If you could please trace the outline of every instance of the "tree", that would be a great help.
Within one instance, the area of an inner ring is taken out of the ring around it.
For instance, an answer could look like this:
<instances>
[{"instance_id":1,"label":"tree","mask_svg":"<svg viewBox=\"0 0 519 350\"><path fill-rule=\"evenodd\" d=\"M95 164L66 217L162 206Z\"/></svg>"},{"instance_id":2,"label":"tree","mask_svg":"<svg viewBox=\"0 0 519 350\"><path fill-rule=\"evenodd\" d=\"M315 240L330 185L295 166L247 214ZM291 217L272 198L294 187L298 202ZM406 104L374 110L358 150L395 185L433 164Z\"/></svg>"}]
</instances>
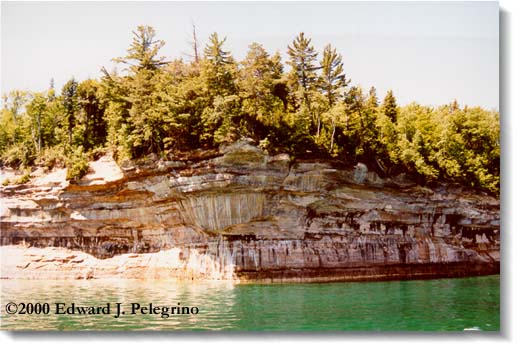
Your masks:
<instances>
[{"instance_id":1,"label":"tree","mask_svg":"<svg viewBox=\"0 0 519 350\"><path fill-rule=\"evenodd\" d=\"M481 188L497 194L499 193L500 157L500 141L499 114L494 111L486 111L479 107L460 109L451 112L449 107L436 110L436 117L435 124L441 126L441 137L439 142L441 146L437 151L435 158L440 168L447 178L454 179L471 186Z\"/></svg>"},{"instance_id":2,"label":"tree","mask_svg":"<svg viewBox=\"0 0 519 350\"><path fill-rule=\"evenodd\" d=\"M93 148L100 145L104 145L106 139L107 131L106 120L104 119L105 107L101 100L100 93L100 85L96 80L90 79L82 82L78 85L77 92L79 110L76 127L75 135L80 140L79 144L86 150Z\"/></svg>"},{"instance_id":3,"label":"tree","mask_svg":"<svg viewBox=\"0 0 519 350\"><path fill-rule=\"evenodd\" d=\"M73 77L62 87L62 102L64 109L65 114L65 118L67 125L68 138L69 144L72 144L72 135L73 129L75 125L75 120L76 114L78 110L78 99L77 92L78 84Z\"/></svg>"},{"instance_id":4,"label":"tree","mask_svg":"<svg viewBox=\"0 0 519 350\"><path fill-rule=\"evenodd\" d=\"M43 145L42 124L42 120L46 112L47 108L46 100L44 94L38 93L34 95L32 100L27 107L27 112L30 117L32 122L31 129L31 133L35 148L38 153L41 151Z\"/></svg>"},{"instance_id":5,"label":"tree","mask_svg":"<svg viewBox=\"0 0 519 350\"><path fill-rule=\"evenodd\" d=\"M337 100L344 88L349 84L350 80L347 81L343 69L342 56L336 52L336 49L333 49L329 43L323 51L323 57L320 63L322 71L319 81L319 86L322 92L326 97L330 108Z\"/></svg>"},{"instance_id":6,"label":"tree","mask_svg":"<svg viewBox=\"0 0 519 350\"><path fill-rule=\"evenodd\" d=\"M164 149L163 140L163 117L157 112L154 98L157 81L160 80L160 75L164 74L162 67L167 64L163 57L157 57L159 51L165 43L161 40L155 40L155 31L152 27L140 26L133 32L134 37L125 57L113 59L114 61L128 64L129 75L125 77L111 76L105 72L105 83L112 102L107 106L109 133L109 139L116 144L120 155L124 158L131 157L137 157L150 152L159 153Z\"/></svg>"},{"instance_id":7,"label":"tree","mask_svg":"<svg viewBox=\"0 0 519 350\"><path fill-rule=\"evenodd\" d=\"M192 24L192 40L191 44L193 51L193 56L195 64L198 64L200 59L198 48L199 46L197 37L196 32L196 28L194 24Z\"/></svg>"},{"instance_id":8,"label":"tree","mask_svg":"<svg viewBox=\"0 0 519 350\"><path fill-rule=\"evenodd\" d=\"M220 40L217 33L212 33L208 43L204 51L205 57L201 71L201 75L205 82L205 89L208 100L208 104L204 109L202 116L202 128L201 139L204 144L213 146L225 141L231 141L238 137L236 123L241 115L241 103L236 83L237 67L231 53L223 48L226 38Z\"/></svg>"},{"instance_id":9,"label":"tree","mask_svg":"<svg viewBox=\"0 0 519 350\"><path fill-rule=\"evenodd\" d=\"M318 68L315 64L315 61L317 57L317 53L311 45L311 39L305 37L304 33L302 31L297 38L292 42L292 46L288 45L288 54L290 58L289 63L297 78L298 82L304 91L308 91L313 88L314 88L317 81L317 76L315 72Z\"/></svg>"},{"instance_id":10,"label":"tree","mask_svg":"<svg viewBox=\"0 0 519 350\"><path fill-rule=\"evenodd\" d=\"M396 124L398 111L397 110L397 103L392 90L389 90L386 95L382 106L382 111L394 124L395 122Z\"/></svg>"},{"instance_id":11,"label":"tree","mask_svg":"<svg viewBox=\"0 0 519 350\"><path fill-rule=\"evenodd\" d=\"M137 30L132 32L133 36L132 44L128 50L126 56L114 59L115 62L122 63L130 65L130 70L134 73L142 69L155 70L167 64L164 57L157 57L159 51L165 44L165 42L161 40L155 40L156 33L153 27L149 26L138 26Z\"/></svg>"},{"instance_id":12,"label":"tree","mask_svg":"<svg viewBox=\"0 0 519 350\"><path fill-rule=\"evenodd\" d=\"M220 40L217 33L212 33L209 38L209 42L204 49L205 59L205 63L202 74L205 76L207 83L207 89L213 99L216 95L227 95L235 93L235 86L234 82L235 74L235 63L230 52L223 49L226 39Z\"/></svg>"},{"instance_id":13,"label":"tree","mask_svg":"<svg viewBox=\"0 0 519 350\"><path fill-rule=\"evenodd\" d=\"M282 67L279 54L270 57L266 50L260 44L254 43L249 46L249 50L245 59L242 63L242 69L240 70L239 85L241 95L243 99L243 109L246 114L251 116L260 121L272 126L275 124L276 113L280 114L283 106L281 101L278 97L274 95L276 84L282 76Z\"/></svg>"},{"instance_id":14,"label":"tree","mask_svg":"<svg viewBox=\"0 0 519 350\"><path fill-rule=\"evenodd\" d=\"M352 86L345 95L344 99L347 118L345 123L344 132L348 140L347 149L349 156L355 159L364 152L363 148L364 144L362 134L365 128L364 124L365 96L361 87L359 86Z\"/></svg>"},{"instance_id":15,"label":"tree","mask_svg":"<svg viewBox=\"0 0 519 350\"><path fill-rule=\"evenodd\" d=\"M322 71L318 81L318 84L321 91L326 97L327 101L327 110L331 109L336 102L345 87L349 84L349 79L347 82L345 76L343 69L342 56L336 52L336 49L333 49L329 43L323 51L323 57L320 63ZM321 126L321 121L320 114L318 114L317 137L319 137ZM333 125L332 140L330 149L333 148L333 138L335 134L335 129L336 125L334 122ZM336 117L331 120L335 121Z\"/></svg>"},{"instance_id":16,"label":"tree","mask_svg":"<svg viewBox=\"0 0 519 350\"><path fill-rule=\"evenodd\" d=\"M399 162L406 168L406 172L413 175L418 175L417 179L428 181L436 180L439 176L439 169L435 157L440 140L439 139L440 133L438 129L441 123L434 122L433 117L433 109L413 103L402 108L398 120L397 126L398 138L396 144L396 151L398 152Z\"/></svg>"},{"instance_id":17,"label":"tree","mask_svg":"<svg viewBox=\"0 0 519 350\"><path fill-rule=\"evenodd\" d=\"M17 124L17 120L24 106L27 102L29 95L26 91L17 90L13 90L8 94L3 96L4 102L4 108L8 108L11 113L15 125Z\"/></svg>"},{"instance_id":18,"label":"tree","mask_svg":"<svg viewBox=\"0 0 519 350\"><path fill-rule=\"evenodd\" d=\"M29 98L29 94L25 91L18 90L14 90L3 96L4 104L2 111L2 125L4 126L0 132L2 136L0 143L0 149L4 149L9 144L14 144L18 141L20 130L20 119L23 109Z\"/></svg>"},{"instance_id":19,"label":"tree","mask_svg":"<svg viewBox=\"0 0 519 350\"><path fill-rule=\"evenodd\" d=\"M291 46L288 46L288 54L290 58L289 65L293 68L291 72L295 80L295 84L299 91L297 91L306 108L306 115L311 122L314 116L311 106L311 94L315 91L317 83L317 76L316 72L318 68L315 63L318 55L311 43L311 39L305 37L304 33L302 31L293 41Z\"/></svg>"},{"instance_id":20,"label":"tree","mask_svg":"<svg viewBox=\"0 0 519 350\"><path fill-rule=\"evenodd\" d=\"M369 91L368 99L367 100L366 104L367 108L370 112L370 113L374 114L377 112L379 105L378 99L376 91L376 88L372 86Z\"/></svg>"},{"instance_id":21,"label":"tree","mask_svg":"<svg viewBox=\"0 0 519 350\"><path fill-rule=\"evenodd\" d=\"M371 87L368 94L365 104L363 116L362 143L363 152L366 163L370 159L377 162L376 157L379 155L382 148L379 142L379 130L377 127L377 121L379 105L375 87Z\"/></svg>"}]
</instances>

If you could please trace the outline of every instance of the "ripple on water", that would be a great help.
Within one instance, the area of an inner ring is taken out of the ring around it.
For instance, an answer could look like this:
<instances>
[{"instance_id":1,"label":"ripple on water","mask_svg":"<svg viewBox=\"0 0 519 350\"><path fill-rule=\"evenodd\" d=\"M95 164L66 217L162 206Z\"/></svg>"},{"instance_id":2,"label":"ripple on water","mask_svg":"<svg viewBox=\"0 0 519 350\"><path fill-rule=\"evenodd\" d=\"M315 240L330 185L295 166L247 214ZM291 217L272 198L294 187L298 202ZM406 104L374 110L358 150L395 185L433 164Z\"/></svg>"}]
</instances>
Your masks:
<instances>
[{"instance_id":1,"label":"ripple on water","mask_svg":"<svg viewBox=\"0 0 519 350\"><path fill-rule=\"evenodd\" d=\"M499 331L499 275L473 278L418 281L406 281L314 284L234 285L226 282L184 283L164 281L108 280L67 281L40 281L2 280L2 304L12 301L29 303L46 302L51 303L51 315L7 315L3 309L0 314L3 329L36 330L255 330L290 331L354 330L381 331ZM115 319L112 315L54 315L55 302L88 306L140 303L143 307L151 303L160 306L197 306L200 312L195 315L172 315L165 319L158 315L125 315Z\"/></svg>"}]
</instances>

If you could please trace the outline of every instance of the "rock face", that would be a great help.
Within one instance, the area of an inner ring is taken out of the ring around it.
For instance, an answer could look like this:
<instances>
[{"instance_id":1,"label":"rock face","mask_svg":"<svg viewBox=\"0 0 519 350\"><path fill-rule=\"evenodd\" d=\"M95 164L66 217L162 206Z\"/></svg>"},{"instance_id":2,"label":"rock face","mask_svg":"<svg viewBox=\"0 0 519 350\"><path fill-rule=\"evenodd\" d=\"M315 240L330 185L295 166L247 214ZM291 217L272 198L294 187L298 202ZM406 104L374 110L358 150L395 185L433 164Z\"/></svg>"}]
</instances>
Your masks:
<instances>
[{"instance_id":1,"label":"rock face","mask_svg":"<svg viewBox=\"0 0 519 350\"><path fill-rule=\"evenodd\" d=\"M174 161L151 160L119 167L108 156L90 165L93 172L74 186L55 177L41 178L31 184L2 187L1 240L3 247L2 277L58 278L157 277L252 280L257 281L319 281L446 277L499 273L499 200L489 196L470 193L459 188L428 189L402 181L381 179L361 163L352 169L339 169L322 162L299 162L291 164L288 155L269 156L243 140L213 153L203 153ZM60 255L73 256L64 263ZM30 249L45 248L29 254ZM59 258L45 259L45 254Z\"/></svg>"}]
</instances>

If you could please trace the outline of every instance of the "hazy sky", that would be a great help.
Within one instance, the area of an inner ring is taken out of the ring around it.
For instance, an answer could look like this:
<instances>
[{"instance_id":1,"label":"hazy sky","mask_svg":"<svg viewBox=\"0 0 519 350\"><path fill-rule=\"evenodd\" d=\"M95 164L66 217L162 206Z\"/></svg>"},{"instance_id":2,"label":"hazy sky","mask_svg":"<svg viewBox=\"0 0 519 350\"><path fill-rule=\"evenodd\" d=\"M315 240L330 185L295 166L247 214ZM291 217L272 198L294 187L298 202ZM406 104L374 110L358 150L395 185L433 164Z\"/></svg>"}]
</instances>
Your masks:
<instances>
[{"instance_id":1,"label":"hazy sky","mask_svg":"<svg viewBox=\"0 0 519 350\"><path fill-rule=\"evenodd\" d=\"M170 59L190 53L189 43L192 23L196 24L198 36L202 44L213 30L228 38L226 44L238 61L244 57L249 44L255 41L261 43L271 53L279 50L286 60L286 47L300 31L304 31L319 52L330 42L342 54L346 73L354 84L359 84L366 90L375 85L381 99L389 88L393 90L399 104L405 104L416 101L422 104L439 105L457 98L460 104L476 105L499 109L499 10L497 2L262 2L255 3L175 2L1 2L1 83L2 93L15 89L45 90L53 77L58 90L72 76L79 80L100 77L100 67L113 68L112 58L123 56L131 41L132 31L140 24L152 25L156 30L158 38L167 41L161 53Z\"/></svg>"}]
</instances>

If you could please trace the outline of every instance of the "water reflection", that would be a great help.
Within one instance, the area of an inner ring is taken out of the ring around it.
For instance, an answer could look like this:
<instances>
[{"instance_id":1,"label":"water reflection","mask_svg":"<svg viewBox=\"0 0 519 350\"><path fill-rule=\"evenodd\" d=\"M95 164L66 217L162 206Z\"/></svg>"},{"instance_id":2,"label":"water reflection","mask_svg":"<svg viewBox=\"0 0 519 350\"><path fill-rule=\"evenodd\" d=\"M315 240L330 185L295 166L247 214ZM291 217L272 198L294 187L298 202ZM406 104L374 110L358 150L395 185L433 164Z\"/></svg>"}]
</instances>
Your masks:
<instances>
[{"instance_id":1,"label":"water reflection","mask_svg":"<svg viewBox=\"0 0 519 350\"><path fill-rule=\"evenodd\" d=\"M499 275L478 278L357 283L304 284L252 285L236 285L218 282L202 283L181 283L170 281L105 280L69 281L36 281L2 280L2 309L0 315L3 329L70 330L251 330L291 331L308 330L314 331L331 330L460 330L476 327L483 330L499 330ZM172 315L168 318L163 318L160 313L128 315L131 303L138 303L145 308L151 303L155 306L183 306L198 307L198 314ZM76 306L102 306L110 302L112 315L55 315L55 302L66 303L68 307L74 302ZM12 301L18 303L51 303L50 315L8 315L5 311L5 304ZM121 303L128 314L114 318L116 303Z\"/></svg>"}]
</instances>

